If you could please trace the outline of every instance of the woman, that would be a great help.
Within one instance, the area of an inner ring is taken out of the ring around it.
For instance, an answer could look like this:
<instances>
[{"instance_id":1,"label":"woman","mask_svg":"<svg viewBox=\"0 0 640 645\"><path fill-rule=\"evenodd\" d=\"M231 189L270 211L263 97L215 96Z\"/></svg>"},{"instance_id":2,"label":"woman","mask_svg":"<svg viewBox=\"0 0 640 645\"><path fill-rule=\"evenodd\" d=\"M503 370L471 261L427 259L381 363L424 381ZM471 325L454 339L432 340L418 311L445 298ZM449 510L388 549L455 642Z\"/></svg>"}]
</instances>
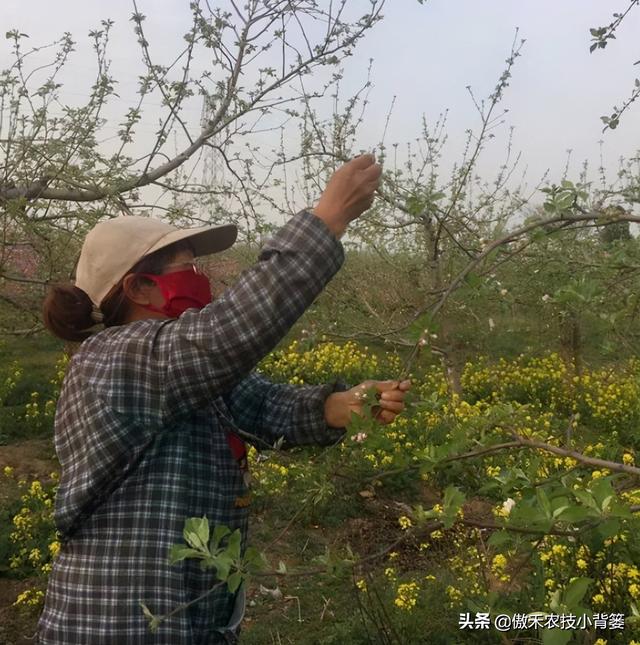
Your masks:
<instances>
[{"instance_id":1,"label":"woman","mask_svg":"<svg viewBox=\"0 0 640 645\"><path fill-rule=\"evenodd\" d=\"M256 264L242 274L235 285L212 303L208 280L193 265L193 258L223 250L235 243L236 229L231 225L180 230L153 218L122 216L98 224L87 234L77 266L75 286L52 287L45 301L43 314L46 326L61 338L84 341L73 357L60 394L55 417L55 448L62 467L54 514L62 545L54 562L38 627L37 642L47 644L155 643L185 645L233 642L244 610L244 589L231 595L225 585L164 622L152 634L139 604L143 601L155 615L162 615L204 593L215 583L214 571L202 571L195 559L168 565L169 547L181 542L185 518L206 516L211 524L241 530L243 552L246 544L248 514L245 439L264 449L283 439L283 447L307 444L325 445L340 440L352 411L362 413L358 395L363 387L374 383L381 394L376 418L387 424L401 411L409 382L368 382L350 390L342 383L297 387L272 383L251 370L275 347L339 269L345 256L339 239L348 225L371 205L381 170L370 154L348 162L332 176L314 212L304 211L292 218L264 245Z\"/></svg>"}]
</instances>

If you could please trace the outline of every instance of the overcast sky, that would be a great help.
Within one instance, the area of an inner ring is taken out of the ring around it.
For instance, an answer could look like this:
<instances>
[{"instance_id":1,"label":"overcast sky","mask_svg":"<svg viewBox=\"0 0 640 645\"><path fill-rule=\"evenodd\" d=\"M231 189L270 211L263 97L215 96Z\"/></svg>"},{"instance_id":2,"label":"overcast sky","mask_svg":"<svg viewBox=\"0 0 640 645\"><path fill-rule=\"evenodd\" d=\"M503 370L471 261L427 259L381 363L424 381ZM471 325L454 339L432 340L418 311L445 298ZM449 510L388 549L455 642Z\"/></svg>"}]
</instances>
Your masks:
<instances>
[{"instance_id":1,"label":"overcast sky","mask_svg":"<svg viewBox=\"0 0 640 645\"><path fill-rule=\"evenodd\" d=\"M600 118L629 95L640 67L632 64L640 58L640 10L634 10L623 24L617 38L604 50L589 54L590 27L608 24L614 11L624 11L628 0L427 0L423 6L415 0L389 0L382 20L360 45L357 56L347 61L345 93L360 86L365 81L368 58L373 57L373 87L365 129L361 133L363 147L373 146L383 132L386 114L394 96L396 101L386 142L407 142L419 135L421 114L431 121L448 108L450 144L445 160L451 164L459 156L466 129L478 125L478 117L465 87L469 84L480 98L490 92L503 68L517 27L526 41L503 105L510 109L501 135L514 126L514 151L521 152L531 184L548 169L552 179L560 178L569 149L573 149L570 175L574 177L585 159L599 166L599 140L604 140L604 163L613 175L619 156L632 157L639 147L640 103L625 114L618 130L603 133ZM119 104L123 113L134 101L139 54L129 18L134 8L129 0L55 0L1 0L0 17L5 30L16 28L30 35L31 45L42 45L70 30L78 44L78 51L72 56L63 96L86 97L93 73L87 33L107 17L115 20L110 55L113 60L112 72L119 81ZM165 62L183 46L182 36L189 28L190 13L187 0L138 0L139 10L147 15L147 37L159 62ZM489 175L503 160L504 138L498 137L481 162L480 171ZM6 43L0 50L0 67L4 68L12 61ZM196 127L200 107L192 105L189 113ZM149 123L140 133L150 137L154 127ZM364 9L368 1L354 0L355 8Z\"/></svg>"}]
</instances>

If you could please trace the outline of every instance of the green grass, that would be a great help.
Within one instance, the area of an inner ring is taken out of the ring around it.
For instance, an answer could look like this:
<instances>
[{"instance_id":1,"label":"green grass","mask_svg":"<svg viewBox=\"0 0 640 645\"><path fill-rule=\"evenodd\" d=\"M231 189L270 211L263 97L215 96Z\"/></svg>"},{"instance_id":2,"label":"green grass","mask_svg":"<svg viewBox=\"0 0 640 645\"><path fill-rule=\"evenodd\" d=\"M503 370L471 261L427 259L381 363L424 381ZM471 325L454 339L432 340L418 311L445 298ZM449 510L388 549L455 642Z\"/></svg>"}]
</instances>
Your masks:
<instances>
[{"instance_id":1,"label":"green grass","mask_svg":"<svg viewBox=\"0 0 640 645\"><path fill-rule=\"evenodd\" d=\"M4 378L5 371L14 361L18 362L22 370L22 375L13 390L8 393L0 407L0 445L26 439L37 438L50 435L52 431L52 421L43 419L35 423L25 418L25 407L31 400L32 393L36 391L42 404L53 395L54 386L50 383L55 371L55 364L63 350L64 344L47 333L26 338L20 337L5 337L0 340L0 378Z\"/></svg>"}]
</instances>

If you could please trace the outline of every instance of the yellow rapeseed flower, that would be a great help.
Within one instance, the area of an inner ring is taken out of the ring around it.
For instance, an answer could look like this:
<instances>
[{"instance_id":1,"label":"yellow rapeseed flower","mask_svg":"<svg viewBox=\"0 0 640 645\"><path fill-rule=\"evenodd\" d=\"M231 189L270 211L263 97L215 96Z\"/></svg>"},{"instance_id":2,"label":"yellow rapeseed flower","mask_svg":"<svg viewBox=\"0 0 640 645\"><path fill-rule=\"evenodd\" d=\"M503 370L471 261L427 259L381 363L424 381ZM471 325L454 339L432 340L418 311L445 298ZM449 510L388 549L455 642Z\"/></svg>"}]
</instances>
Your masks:
<instances>
[{"instance_id":1,"label":"yellow rapeseed flower","mask_svg":"<svg viewBox=\"0 0 640 645\"><path fill-rule=\"evenodd\" d=\"M398 607L409 612L415 607L419 590L417 583L413 582L405 583L399 585L394 603Z\"/></svg>"},{"instance_id":2,"label":"yellow rapeseed flower","mask_svg":"<svg viewBox=\"0 0 640 645\"><path fill-rule=\"evenodd\" d=\"M493 568L499 570L504 570L507 564L507 560L505 556L502 554L497 554L493 559Z\"/></svg>"},{"instance_id":3,"label":"yellow rapeseed flower","mask_svg":"<svg viewBox=\"0 0 640 645\"><path fill-rule=\"evenodd\" d=\"M398 520L400 527L404 530L405 530L412 526L412 523L409 517L405 516L401 516Z\"/></svg>"}]
</instances>

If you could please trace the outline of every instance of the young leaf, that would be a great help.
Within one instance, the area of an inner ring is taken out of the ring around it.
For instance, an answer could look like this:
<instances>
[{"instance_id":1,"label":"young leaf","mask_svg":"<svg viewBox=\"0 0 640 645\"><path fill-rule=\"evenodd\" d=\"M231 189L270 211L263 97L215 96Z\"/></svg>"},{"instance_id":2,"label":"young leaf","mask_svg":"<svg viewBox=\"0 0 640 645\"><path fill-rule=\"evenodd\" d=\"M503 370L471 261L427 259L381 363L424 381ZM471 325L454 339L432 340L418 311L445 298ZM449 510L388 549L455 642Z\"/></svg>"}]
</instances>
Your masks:
<instances>
[{"instance_id":1,"label":"young leaf","mask_svg":"<svg viewBox=\"0 0 640 645\"><path fill-rule=\"evenodd\" d=\"M149 628L152 633L156 632L160 622L160 618L153 615L146 605L146 604L140 601L140 604L142 608L143 612L145 616L149 621Z\"/></svg>"},{"instance_id":2,"label":"young leaf","mask_svg":"<svg viewBox=\"0 0 640 645\"><path fill-rule=\"evenodd\" d=\"M226 552L232 560L237 560L240 558L241 542L241 537L240 530L236 529L229 538L226 550Z\"/></svg>"},{"instance_id":3,"label":"young leaf","mask_svg":"<svg viewBox=\"0 0 640 645\"><path fill-rule=\"evenodd\" d=\"M455 514L460 508L465 500L465 494L455 486L451 485L444 490L443 507L444 512L448 512L450 509Z\"/></svg>"},{"instance_id":4,"label":"young leaf","mask_svg":"<svg viewBox=\"0 0 640 645\"><path fill-rule=\"evenodd\" d=\"M236 572L232 574L227 578L227 585L230 593L235 593L242 581L242 576L240 572Z\"/></svg>"},{"instance_id":5,"label":"young leaf","mask_svg":"<svg viewBox=\"0 0 640 645\"><path fill-rule=\"evenodd\" d=\"M221 540L232 532L227 526L223 525L216 525L214 528L212 538L211 537L210 550L212 551L216 550L219 546Z\"/></svg>"},{"instance_id":6,"label":"young leaf","mask_svg":"<svg viewBox=\"0 0 640 645\"><path fill-rule=\"evenodd\" d=\"M202 556L202 552L198 550L190 548L180 544L175 544L170 548L169 555L169 564L172 565L187 558L193 557L196 558Z\"/></svg>"},{"instance_id":7,"label":"young leaf","mask_svg":"<svg viewBox=\"0 0 640 645\"><path fill-rule=\"evenodd\" d=\"M222 581L226 581L228 579L230 570L233 563L232 559L226 553L222 553L214 559L214 563L216 568L216 574L218 579Z\"/></svg>"},{"instance_id":8,"label":"young leaf","mask_svg":"<svg viewBox=\"0 0 640 645\"><path fill-rule=\"evenodd\" d=\"M583 598L590 584L593 580L591 578L581 577L582 578L577 578L570 583L566 589L564 595L564 603L570 610L578 605Z\"/></svg>"},{"instance_id":9,"label":"young leaf","mask_svg":"<svg viewBox=\"0 0 640 645\"><path fill-rule=\"evenodd\" d=\"M536 488L536 494L539 504L543 511L546 518L550 520L552 516L551 505L548 497L542 488Z\"/></svg>"},{"instance_id":10,"label":"young leaf","mask_svg":"<svg viewBox=\"0 0 640 645\"><path fill-rule=\"evenodd\" d=\"M185 540L191 547L202 550L206 550L209 537L209 527L208 520L205 516L201 518L194 517L186 519L183 534Z\"/></svg>"}]
</instances>

